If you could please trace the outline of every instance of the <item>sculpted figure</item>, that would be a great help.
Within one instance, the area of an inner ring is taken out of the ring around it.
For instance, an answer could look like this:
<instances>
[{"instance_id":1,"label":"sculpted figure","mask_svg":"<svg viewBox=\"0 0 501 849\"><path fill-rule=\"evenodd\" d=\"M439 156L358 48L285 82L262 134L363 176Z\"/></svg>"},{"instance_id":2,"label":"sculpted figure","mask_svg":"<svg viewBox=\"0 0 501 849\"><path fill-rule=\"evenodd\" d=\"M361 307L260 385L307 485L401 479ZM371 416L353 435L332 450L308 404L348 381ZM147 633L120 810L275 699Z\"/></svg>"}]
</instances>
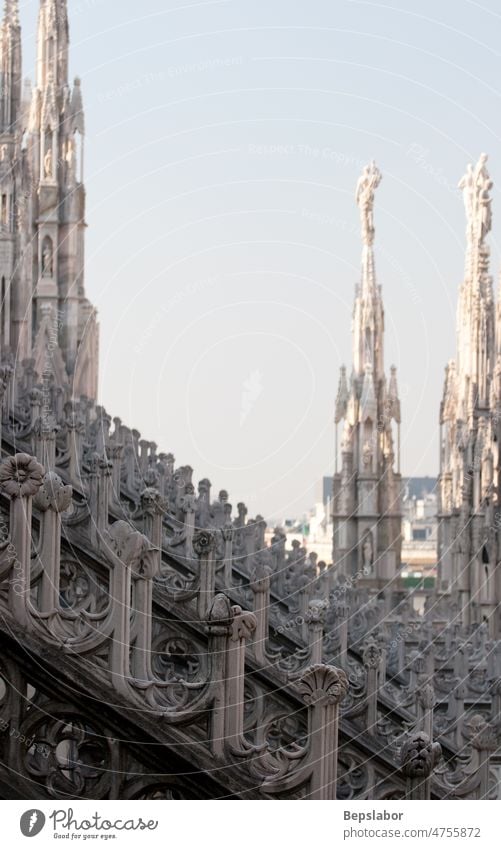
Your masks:
<instances>
[{"instance_id":1,"label":"sculpted figure","mask_svg":"<svg viewBox=\"0 0 501 849\"><path fill-rule=\"evenodd\" d=\"M486 168L487 155L482 153L474 169L470 163L467 167L467 171L459 183L459 188L462 189L467 222L467 232L468 238L482 243L492 226L492 216L490 191L494 185Z\"/></svg>"},{"instance_id":2,"label":"sculpted figure","mask_svg":"<svg viewBox=\"0 0 501 849\"><path fill-rule=\"evenodd\" d=\"M364 574L369 574L372 572L373 560L373 547L372 534L368 533L365 537L362 546L362 563Z\"/></svg>"},{"instance_id":3,"label":"sculpted figure","mask_svg":"<svg viewBox=\"0 0 501 849\"><path fill-rule=\"evenodd\" d=\"M42 277L51 277L53 274L53 258L52 247L49 241L47 239L44 243L42 251Z\"/></svg>"},{"instance_id":4,"label":"sculpted figure","mask_svg":"<svg viewBox=\"0 0 501 849\"><path fill-rule=\"evenodd\" d=\"M46 153L44 159L44 174L46 178L52 178L53 174L53 161L52 152L49 148Z\"/></svg>"},{"instance_id":5,"label":"sculpted figure","mask_svg":"<svg viewBox=\"0 0 501 849\"><path fill-rule=\"evenodd\" d=\"M430 776L432 771L441 759L441 748L440 744L431 742L427 734L423 732L416 732L403 744L401 755L402 768L406 776L410 778L424 778Z\"/></svg>"},{"instance_id":6,"label":"sculpted figure","mask_svg":"<svg viewBox=\"0 0 501 849\"><path fill-rule=\"evenodd\" d=\"M373 160L369 165L364 168L362 176L358 180L356 192L356 201L360 211L362 230L362 237L365 245L370 245L373 243L375 230L373 217L374 197L375 191L381 181L382 175Z\"/></svg>"}]
</instances>

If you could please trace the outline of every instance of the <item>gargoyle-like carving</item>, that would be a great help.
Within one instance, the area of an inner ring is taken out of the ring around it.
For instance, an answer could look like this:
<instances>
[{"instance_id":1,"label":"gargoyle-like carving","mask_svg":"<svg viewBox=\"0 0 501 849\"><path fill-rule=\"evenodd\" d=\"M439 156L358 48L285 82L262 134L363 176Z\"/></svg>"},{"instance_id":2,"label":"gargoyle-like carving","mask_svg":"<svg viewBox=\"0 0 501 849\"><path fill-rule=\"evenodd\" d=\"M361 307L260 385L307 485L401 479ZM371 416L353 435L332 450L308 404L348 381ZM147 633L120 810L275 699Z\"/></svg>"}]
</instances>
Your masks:
<instances>
[{"instance_id":1,"label":"gargoyle-like carving","mask_svg":"<svg viewBox=\"0 0 501 849\"><path fill-rule=\"evenodd\" d=\"M305 621L311 625L323 623L325 621L326 611L329 606L327 600L315 599L309 602L307 613L305 615Z\"/></svg>"},{"instance_id":2,"label":"gargoyle-like carving","mask_svg":"<svg viewBox=\"0 0 501 849\"><path fill-rule=\"evenodd\" d=\"M409 739L404 742L401 752L401 758L402 770L405 776L409 778L428 778L440 760L442 752L441 747L439 743L432 743L428 735L421 731L412 734Z\"/></svg>"},{"instance_id":3,"label":"gargoyle-like carving","mask_svg":"<svg viewBox=\"0 0 501 849\"><path fill-rule=\"evenodd\" d=\"M167 511L167 504L165 499L163 498L158 490L152 487L147 487L141 494L141 504L144 511L153 514L161 515Z\"/></svg>"},{"instance_id":4,"label":"gargoyle-like carving","mask_svg":"<svg viewBox=\"0 0 501 849\"><path fill-rule=\"evenodd\" d=\"M233 605L232 609L234 616L231 639L233 641L237 641L242 638L246 640L250 639L250 638L256 629L256 618L254 614L248 611L243 611L239 605Z\"/></svg>"}]
</instances>

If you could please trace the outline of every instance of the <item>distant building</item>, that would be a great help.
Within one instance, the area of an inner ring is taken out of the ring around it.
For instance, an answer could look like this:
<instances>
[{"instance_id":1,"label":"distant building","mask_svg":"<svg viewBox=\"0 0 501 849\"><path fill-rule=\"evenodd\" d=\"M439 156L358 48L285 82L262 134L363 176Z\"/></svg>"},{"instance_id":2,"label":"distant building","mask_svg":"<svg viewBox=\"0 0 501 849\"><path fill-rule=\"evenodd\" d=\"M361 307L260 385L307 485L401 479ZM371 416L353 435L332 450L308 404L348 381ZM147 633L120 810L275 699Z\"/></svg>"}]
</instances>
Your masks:
<instances>
[{"instance_id":1,"label":"distant building","mask_svg":"<svg viewBox=\"0 0 501 849\"><path fill-rule=\"evenodd\" d=\"M437 563L437 551L438 527L437 510L438 502L437 493L438 479L429 477L409 478L404 481L403 517L402 524L402 576L408 586L420 586L426 589L432 589L435 582Z\"/></svg>"}]
</instances>

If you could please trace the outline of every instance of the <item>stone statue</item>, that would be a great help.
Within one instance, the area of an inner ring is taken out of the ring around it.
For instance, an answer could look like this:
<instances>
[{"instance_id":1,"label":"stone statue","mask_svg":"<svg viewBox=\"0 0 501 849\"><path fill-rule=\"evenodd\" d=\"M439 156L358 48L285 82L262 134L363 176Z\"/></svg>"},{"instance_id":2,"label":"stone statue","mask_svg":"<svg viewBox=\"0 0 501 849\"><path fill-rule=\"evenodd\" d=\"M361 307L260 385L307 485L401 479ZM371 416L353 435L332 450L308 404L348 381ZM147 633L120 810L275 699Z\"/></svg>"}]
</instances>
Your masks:
<instances>
[{"instance_id":1,"label":"stone statue","mask_svg":"<svg viewBox=\"0 0 501 849\"><path fill-rule=\"evenodd\" d=\"M73 139L69 139L66 148L65 157L68 169L68 178L71 182L74 180L76 173L76 162L75 147Z\"/></svg>"},{"instance_id":2,"label":"stone statue","mask_svg":"<svg viewBox=\"0 0 501 849\"><path fill-rule=\"evenodd\" d=\"M42 277L52 277L53 273L53 256L52 247L49 241L45 241L43 246L42 253Z\"/></svg>"},{"instance_id":3,"label":"stone statue","mask_svg":"<svg viewBox=\"0 0 501 849\"><path fill-rule=\"evenodd\" d=\"M52 152L49 148L46 153L44 159L44 174L46 178L53 178L53 161Z\"/></svg>"},{"instance_id":4,"label":"stone statue","mask_svg":"<svg viewBox=\"0 0 501 849\"><path fill-rule=\"evenodd\" d=\"M467 222L469 223L473 220L474 208L474 182L473 167L471 163L469 163L465 174L459 182L458 187L462 190Z\"/></svg>"},{"instance_id":5,"label":"stone statue","mask_svg":"<svg viewBox=\"0 0 501 849\"><path fill-rule=\"evenodd\" d=\"M365 245L373 245L375 231L374 226L373 214L374 198L375 189L379 186L382 176L374 161L369 165L365 166L362 175L358 180L356 192L356 201L359 207L360 211L362 231L362 238Z\"/></svg>"},{"instance_id":6,"label":"stone statue","mask_svg":"<svg viewBox=\"0 0 501 849\"><path fill-rule=\"evenodd\" d=\"M492 227L492 216L490 191L493 184L486 167L487 155L482 153L474 169L471 163L467 167L467 171L459 183L459 188L462 189L467 222L467 234L469 238L474 240L481 244Z\"/></svg>"},{"instance_id":7,"label":"stone statue","mask_svg":"<svg viewBox=\"0 0 501 849\"><path fill-rule=\"evenodd\" d=\"M362 564L363 570L366 575L372 573L373 561L373 547L372 534L369 532L365 537L362 544Z\"/></svg>"}]
</instances>

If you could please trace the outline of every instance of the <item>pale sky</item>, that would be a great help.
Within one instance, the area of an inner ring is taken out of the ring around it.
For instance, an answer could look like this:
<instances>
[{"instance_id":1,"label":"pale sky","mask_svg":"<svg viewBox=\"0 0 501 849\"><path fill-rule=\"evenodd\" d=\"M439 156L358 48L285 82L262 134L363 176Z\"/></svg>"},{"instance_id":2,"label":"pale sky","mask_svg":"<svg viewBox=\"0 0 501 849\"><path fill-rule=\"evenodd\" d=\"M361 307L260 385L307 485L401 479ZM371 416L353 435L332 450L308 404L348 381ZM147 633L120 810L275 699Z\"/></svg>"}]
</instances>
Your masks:
<instances>
[{"instance_id":1,"label":"pale sky","mask_svg":"<svg viewBox=\"0 0 501 849\"><path fill-rule=\"evenodd\" d=\"M493 193L492 274L498 279L501 212L500 10L497 2L406 0L385 4L352 0L233 0L195 3L179 0L70 0L71 71L82 78L86 115L87 295L98 306L101 326L100 399L108 411L195 469L194 482L209 477L214 493L227 488L231 502L246 501L250 513L279 518L297 515L313 504L316 484L334 467L333 409L340 364L351 366L351 314L361 252L355 185L364 164L374 157L384 176L376 198L376 269L386 308L386 366L397 365L402 399L402 472L408 476L438 473L438 415L445 364L455 353L455 308L463 270L465 221L458 184L467 164L486 150L495 187ZM37 1L22 2L26 74L33 76Z\"/></svg>"}]
</instances>

